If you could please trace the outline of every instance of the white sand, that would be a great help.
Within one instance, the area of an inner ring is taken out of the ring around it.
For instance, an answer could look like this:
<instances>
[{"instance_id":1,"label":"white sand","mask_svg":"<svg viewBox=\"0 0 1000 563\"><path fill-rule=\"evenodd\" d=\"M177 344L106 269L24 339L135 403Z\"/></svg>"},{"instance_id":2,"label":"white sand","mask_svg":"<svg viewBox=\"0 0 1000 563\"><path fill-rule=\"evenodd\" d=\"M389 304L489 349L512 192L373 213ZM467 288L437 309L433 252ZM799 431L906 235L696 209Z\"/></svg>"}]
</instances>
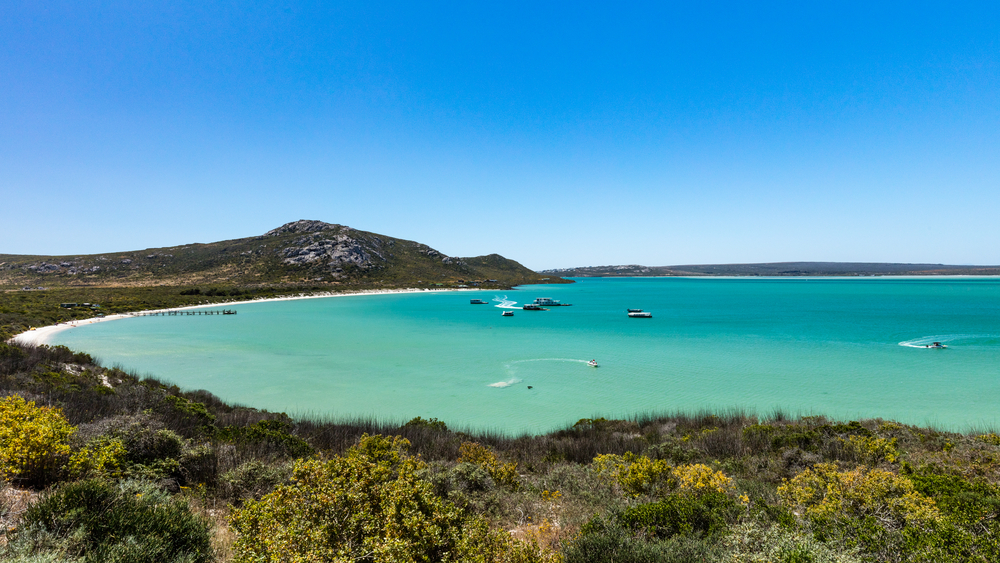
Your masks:
<instances>
[{"instance_id":1,"label":"white sand","mask_svg":"<svg viewBox=\"0 0 1000 563\"><path fill-rule=\"evenodd\" d=\"M67 322L33 329L14 336L8 341L29 345L40 345L45 344L57 333L84 325L121 319L131 317L135 314L237 305L262 302L337 297L417 293L429 293L459 291L478 291L478 288L423 289L415 288L407 289L367 290L348 292L327 292L307 294L289 295L272 298L262 298L251 300L203 304L167 309L147 310Z\"/></svg>"}]
</instances>

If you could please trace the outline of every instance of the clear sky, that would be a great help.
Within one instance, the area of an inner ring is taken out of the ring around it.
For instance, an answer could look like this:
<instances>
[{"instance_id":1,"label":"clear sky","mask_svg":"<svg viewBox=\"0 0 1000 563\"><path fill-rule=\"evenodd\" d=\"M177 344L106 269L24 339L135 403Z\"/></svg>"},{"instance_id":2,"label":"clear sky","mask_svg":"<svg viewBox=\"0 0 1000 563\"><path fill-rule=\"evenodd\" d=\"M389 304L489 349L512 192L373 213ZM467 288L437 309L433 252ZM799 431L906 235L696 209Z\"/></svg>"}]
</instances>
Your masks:
<instances>
[{"instance_id":1,"label":"clear sky","mask_svg":"<svg viewBox=\"0 0 1000 563\"><path fill-rule=\"evenodd\" d=\"M1000 3L994 2L452 2L114 2L5 0L0 18L0 253L76 255L254 236L291 220L317 219L426 243L449 255L465 256L497 252L535 268L637 263L648 265L805 260L1000 264Z\"/></svg>"}]
</instances>

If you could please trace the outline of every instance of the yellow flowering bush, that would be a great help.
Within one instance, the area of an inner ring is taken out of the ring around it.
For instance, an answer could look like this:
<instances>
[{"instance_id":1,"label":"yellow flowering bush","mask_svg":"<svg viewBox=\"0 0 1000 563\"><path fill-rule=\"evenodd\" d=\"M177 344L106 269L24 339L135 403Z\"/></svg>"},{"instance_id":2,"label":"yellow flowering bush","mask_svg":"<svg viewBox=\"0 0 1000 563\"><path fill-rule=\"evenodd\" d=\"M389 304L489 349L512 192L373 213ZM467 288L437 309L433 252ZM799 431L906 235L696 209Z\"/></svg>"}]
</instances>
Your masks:
<instances>
[{"instance_id":1,"label":"yellow flowering bush","mask_svg":"<svg viewBox=\"0 0 1000 563\"><path fill-rule=\"evenodd\" d=\"M418 561L467 561L529 563L552 560L535 545L514 539L504 530L490 531L484 522L434 494L432 485L418 476L426 467L425 463L406 454L410 443L402 437L365 436L345 454L326 461L302 460L296 461L290 485L281 485L258 501L249 501L230 518L238 537L233 548L235 562L282 561L289 563L375 561L413 562Z\"/></svg>"},{"instance_id":2,"label":"yellow flowering bush","mask_svg":"<svg viewBox=\"0 0 1000 563\"><path fill-rule=\"evenodd\" d=\"M673 468L667 460L654 460L645 456L636 456L632 451L622 455L609 454L596 456L592 463L592 467L599 474L612 479L620 486L625 493L635 497L646 495L656 495L672 488L671 480Z\"/></svg>"},{"instance_id":3,"label":"yellow flowering bush","mask_svg":"<svg viewBox=\"0 0 1000 563\"><path fill-rule=\"evenodd\" d=\"M39 406L18 396L9 396L0 399L0 475L10 480L19 481L38 486L43 486L57 479L70 455L69 439L77 429L69 424L58 408Z\"/></svg>"},{"instance_id":4,"label":"yellow flowering bush","mask_svg":"<svg viewBox=\"0 0 1000 563\"><path fill-rule=\"evenodd\" d=\"M850 435L847 439L840 439L847 450L851 452L861 461L869 463L878 463L884 460L885 462L894 463L899 459L899 454L896 448L897 438L886 439L873 436Z\"/></svg>"},{"instance_id":5,"label":"yellow flowering bush","mask_svg":"<svg viewBox=\"0 0 1000 563\"><path fill-rule=\"evenodd\" d=\"M978 440L984 442L991 445L1000 446L1000 435L991 432L991 433L980 435L975 438Z\"/></svg>"},{"instance_id":6,"label":"yellow flowering bush","mask_svg":"<svg viewBox=\"0 0 1000 563\"><path fill-rule=\"evenodd\" d=\"M723 493L733 492L733 480L720 471L714 471L704 464L692 464L677 467L672 470L671 474L676 483L675 488L680 492L698 494L714 492Z\"/></svg>"},{"instance_id":7,"label":"yellow flowering bush","mask_svg":"<svg viewBox=\"0 0 1000 563\"><path fill-rule=\"evenodd\" d=\"M91 441L71 456L67 466L68 473L76 477L109 477L116 478L121 477L127 453L126 447L121 440L102 437Z\"/></svg>"},{"instance_id":8,"label":"yellow flowering bush","mask_svg":"<svg viewBox=\"0 0 1000 563\"><path fill-rule=\"evenodd\" d=\"M917 492L910 479L881 469L862 467L842 472L833 464L823 463L806 470L779 486L778 493L783 502L801 515L822 519L861 518L870 516L887 528L896 529L908 525L922 525L940 520L941 516L934 500Z\"/></svg>"},{"instance_id":9,"label":"yellow flowering bush","mask_svg":"<svg viewBox=\"0 0 1000 563\"><path fill-rule=\"evenodd\" d=\"M505 463L500 461L494 452L485 446L475 442L465 442L461 444L459 462L475 464L485 469L499 486L512 490L517 490L519 479L516 463Z\"/></svg>"},{"instance_id":10,"label":"yellow flowering bush","mask_svg":"<svg viewBox=\"0 0 1000 563\"><path fill-rule=\"evenodd\" d=\"M615 480L626 493L635 497L643 495L659 496L671 492L698 494L711 492L728 493L733 492L733 481L721 471L715 471L703 464L691 464L674 467L665 460L655 460L645 456L637 456L631 452L621 456L612 454L597 456L593 462L593 468L599 473Z\"/></svg>"}]
</instances>

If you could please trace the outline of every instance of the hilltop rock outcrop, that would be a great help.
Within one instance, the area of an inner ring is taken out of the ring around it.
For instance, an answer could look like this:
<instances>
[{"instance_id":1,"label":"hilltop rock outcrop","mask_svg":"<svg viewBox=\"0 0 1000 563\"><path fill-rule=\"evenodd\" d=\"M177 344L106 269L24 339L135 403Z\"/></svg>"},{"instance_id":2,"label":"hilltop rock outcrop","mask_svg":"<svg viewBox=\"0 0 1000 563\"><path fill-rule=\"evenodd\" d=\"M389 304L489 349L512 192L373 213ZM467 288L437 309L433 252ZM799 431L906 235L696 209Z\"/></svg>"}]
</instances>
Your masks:
<instances>
[{"instance_id":1,"label":"hilltop rock outcrop","mask_svg":"<svg viewBox=\"0 0 1000 563\"><path fill-rule=\"evenodd\" d=\"M376 261L381 262L386 261L379 248L371 244L365 244L360 240L342 232L334 235L315 234L297 239L292 241L292 245L279 250L279 254L283 259L283 263L291 265L312 265L320 263L329 266L331 270L337 271L348 265L352 265L365 270L376 267Z\"/></svg>"},{"instance_id":2,"label":"hilltop rock outcrop","mask_svg":"<svg viewBox=\"0 0 1000 563\"><path fill-rule=\"evenodd\" d=\"M287 223L264 234L265 237L271 237L290 233L294 234L296 233L319 232L327 230L333 230L347 227L337 224L332 224L316 220L299 220L293 222Z\"/></svg>"}]
</instances>

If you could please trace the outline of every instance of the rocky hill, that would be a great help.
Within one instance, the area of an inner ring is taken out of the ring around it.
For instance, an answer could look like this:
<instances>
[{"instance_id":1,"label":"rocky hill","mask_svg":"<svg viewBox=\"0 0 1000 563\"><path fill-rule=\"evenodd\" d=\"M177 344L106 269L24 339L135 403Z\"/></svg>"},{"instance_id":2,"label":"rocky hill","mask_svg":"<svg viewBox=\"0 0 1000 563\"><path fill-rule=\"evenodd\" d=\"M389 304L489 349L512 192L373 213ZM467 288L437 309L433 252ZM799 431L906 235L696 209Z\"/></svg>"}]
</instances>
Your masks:
<instances>
[{"instance_id":1,"label":"rocky hill","mask_svg":"<svg viewBox=\"0 0 1000 563\"><path fill-rule=\"evenodd\" d=\"M366 285L477 284L505 286L543 281L539 275L516 262L495 254L470 258L452 257L419 243L314 220L300 220L283 225L260 236L209 243L90 255L52 256L0 255L0 286L17 287L196 285L203 284L254 285L299 284L305 283L338 286Z\"/></svg>"}]
</instances>

